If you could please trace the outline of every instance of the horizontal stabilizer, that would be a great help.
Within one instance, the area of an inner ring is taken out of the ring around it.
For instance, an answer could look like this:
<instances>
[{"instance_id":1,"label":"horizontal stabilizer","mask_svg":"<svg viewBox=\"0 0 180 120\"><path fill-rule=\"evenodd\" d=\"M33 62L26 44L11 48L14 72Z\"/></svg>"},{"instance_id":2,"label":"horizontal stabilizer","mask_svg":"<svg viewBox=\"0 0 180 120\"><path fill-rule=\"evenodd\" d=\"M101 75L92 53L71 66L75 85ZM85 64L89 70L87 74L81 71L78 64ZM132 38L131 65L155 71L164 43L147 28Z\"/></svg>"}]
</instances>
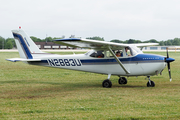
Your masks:
<instances>
[{"instance_id":1,"label":"horizontal stabilizer","mask_svg":"<svg viewBox=\"0 0 180 120\"><path fill-rule=\"evenodd\" d=\"M41 61L41 59L30 59L18 58L13 58L9 59L5 59L12 62L23 61L29 62L34 61Z\"/></svg>"}]
</instances>

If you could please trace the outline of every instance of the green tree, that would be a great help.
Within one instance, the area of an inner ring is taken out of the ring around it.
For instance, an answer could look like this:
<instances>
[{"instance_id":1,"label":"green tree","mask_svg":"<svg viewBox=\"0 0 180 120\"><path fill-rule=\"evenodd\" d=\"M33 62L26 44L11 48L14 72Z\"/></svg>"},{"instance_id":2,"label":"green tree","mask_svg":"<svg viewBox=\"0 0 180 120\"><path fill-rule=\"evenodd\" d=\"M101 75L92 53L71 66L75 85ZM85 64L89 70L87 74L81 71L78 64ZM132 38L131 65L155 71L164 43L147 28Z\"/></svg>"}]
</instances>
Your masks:
<instances>
[{"instance_id":1,"label":"green tree","mask_svg":"<svg viewBox=\"0 0 180 120\"><path fill-rule=\"evenodd\" d=\"M13 45L11 41L10 40L6 42L5 47L7 49L12 49L13 47Z\"/></svg>"},{"instance_id":2,"label":"green tree","mask_svg":"<svg viewBox=\"0 0 180 120\"><path fill-rule=\"evenodd\" d=\"M166 41L165 42L166 47L167 46L171 46L172 45L172 41L171 43L172 40L168 40Z\"/></svg>"},{"instance_id":3,"label":"green tree","mask_svg":"<svg viewBox=\"0 0 180 120\"><path fill-rule=\"evenodd\" d=\"M159 44L159 46L165 46L164 41L160 41Z\"/></svg>"},{"instance_id":4,"label":"green tree","mask_svg":"<svg viewBox=\"0 0 180 120\"><path fill-rule=\"evenodd\" d=\"M4 48L5 43L5 39L4 38L0 36L0 49L4 49L5 47Z\"/></svg>"},{"instance_id":5,"label":"green tree","mask_svg":"<svg viewBox=\"0 0 180 120\"><path fill-rule=\"evenodd\" d=\"M54 37L53 40L60 39L64 38L62 37Z\"/></svg>"},{"instance_id":6,"label":"green tree","mask_svg":"<svg viewBox=\"0 0 180 120\"><path fill-rule=\"evenodd\" d=\"M43 41L39 38L33 36L29 37L35 42L41 42Z\"/></svg>"},{"instance_id":7,"label":"green tree","mask_svg":"<svg viewBox=\"0 0 180 120\"><path fill-rule=\"evenodd\" d=\"M176 46L180 45L180 39L178 38L174 38L172 42L172 45L176 45Z\"/></svg>"},{"instance_id":8,"label":"green tree","mask_svg":"<svg viewBox=\"0 0 180 120\"><path fill-rule=\"evenodd\" d=\"M112 40L109 42L121 43L123 43L123 41L116 39Z\"/></svg>"},{"instance_id":9,"label":"green tree","mask_svg":"<svg viewBox=\"0 0 180 120\"><path fill-rule=\"evenodd\" d=\"M138 40L136 40L135 43L142 43L142 41Z\"/></svg>"},{"instance_id":10,"label":"green tree","mask_svg":"<svg viewBox=\"0 0 180 120\"><path fill-rule=\"evenodd\" d=\"M159 43L157 40L153 39L145 41L142 43Z\"/></svg>"},{"instance_id":11,"label":"green tree","mask_svg":"<svg viewBox=\"0 0 180 120\"><path fill-rule=\"evenodd\" d=\"M53 38L51 37L47 37L42 41L48 42L52 42L53 40Z\"/></svg>"},{"instance_id":12,"label":"green tree","mask_svg":"<svg viewBox=\"0 0 180 120\"><path fill-rule=\"evenodd\" d=\"M142 43L140 40L130 39L125 41L122 43L131 44Z\"/></svg>"},{"instance_id":13,"label":"green tree","mask_svg":"<svg viewBox=\"0 0 180 120\"><path fill-rule=\"evenodd\" d=\"M159 43L157 40L153 39L149 40L150 43Z\"/></svg>"},{"instance_id":14,"label":"green tree","mask_svg":"<svg viewBox=\"0 0 180 120\"><path fill-rule=\"evenodd\" d=\"M103 36L102 38L97 36L93 37L89 37L85 39L89 39L94 40L104 41L104 40Z\"/></svg>"},{"instance_id":15,"label":"green tree","mask_svg":"<svg viewBox=\"0 0 180 120\"><path fill-rule=\"evenodd\" d=\"M126 43L131 44L135 43L137 42L133 39L130 39L126 41L128 42Z\"/></svg>"},{"instance_id":16,"label":"green tree","mask_svg":"<svg viewBox=\"0 0 180 120\"><path fill-rule=\"evenodd\" d=\"M12 38L7 38L6 40L6 44L9 40L11 42L13 47L16 47L15 40Z\"/></svg>"}]
</instances>

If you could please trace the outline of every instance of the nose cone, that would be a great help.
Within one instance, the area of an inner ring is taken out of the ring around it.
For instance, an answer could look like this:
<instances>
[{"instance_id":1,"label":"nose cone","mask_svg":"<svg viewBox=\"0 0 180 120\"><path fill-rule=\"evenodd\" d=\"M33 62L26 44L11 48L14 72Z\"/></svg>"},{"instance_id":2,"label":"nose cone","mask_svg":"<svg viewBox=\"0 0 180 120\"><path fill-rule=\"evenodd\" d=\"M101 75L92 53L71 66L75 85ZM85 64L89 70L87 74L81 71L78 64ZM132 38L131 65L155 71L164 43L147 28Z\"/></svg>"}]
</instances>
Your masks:
<instances>
[{"instance_id":1,"label":"nose cone","mask_svg":"<svg viewBox=\"0 0 180 120\"><path fill-rule=\"evenodd\" d=\"M167 58L166 57L165 62L172 62L176 60L173 58Z\"/></svg>"}]
</instances>

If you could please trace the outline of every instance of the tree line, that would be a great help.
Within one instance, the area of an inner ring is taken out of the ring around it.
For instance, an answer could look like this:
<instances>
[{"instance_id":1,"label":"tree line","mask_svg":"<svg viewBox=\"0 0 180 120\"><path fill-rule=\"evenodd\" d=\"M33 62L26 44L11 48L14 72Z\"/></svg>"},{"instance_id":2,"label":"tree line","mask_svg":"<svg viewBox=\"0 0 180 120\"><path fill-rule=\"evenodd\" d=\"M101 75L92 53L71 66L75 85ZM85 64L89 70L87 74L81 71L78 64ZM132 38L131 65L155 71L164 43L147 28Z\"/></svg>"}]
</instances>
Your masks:
<instances>
[{"instance_id":1,"label":"tree line","mask_svg":"<svg viewBox=\"0 0 180 120\"><path fill-rule=\"evenodd\" d=\"M149 40L145 41L138 40L132 39L127 40L123 41L124 40L114 39L109 42L121 43L128 44L143 43L159 43L159 46L180 46L180 38L175 38L173 39L158 41L154 39ZM6 39L0 36L0 49L9 49L16 48L16 44L15 43L14 38L8 38ZM60 38L55 38L57 37L51 38L53 37L47 37L44 39L36 38L38 37L31 36L30 38L35 42L51 42L56 39L62 39ZM96 40L105 41L103 37L100 37L97 36L93 37L88 37L85 39L89 39Z\"/></svg>"}]
</instances>

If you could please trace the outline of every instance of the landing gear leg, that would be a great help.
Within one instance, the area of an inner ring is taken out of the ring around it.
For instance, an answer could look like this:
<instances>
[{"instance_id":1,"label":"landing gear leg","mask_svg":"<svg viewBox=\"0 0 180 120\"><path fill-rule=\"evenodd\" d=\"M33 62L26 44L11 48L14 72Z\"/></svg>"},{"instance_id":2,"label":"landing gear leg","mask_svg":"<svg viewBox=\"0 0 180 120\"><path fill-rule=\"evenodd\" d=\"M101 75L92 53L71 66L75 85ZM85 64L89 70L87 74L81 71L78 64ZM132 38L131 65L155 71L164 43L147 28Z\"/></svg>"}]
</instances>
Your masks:
<instances>
[{"instance_id":1,"label":"landing gear leg","mask_svg":"<svg viewBox=\"0 0 180 120\"><path fill-rule=\"evenodd\" d=\"M108 74L108 79L104 80L102 84L103 87L107 88L111 88L112 84L113 83L109 80L111 75L112 74Z\"/></svg>"},{"instance_id":2,"label":"landing gear leg","mask_svg":"<svg viewBox=\"0 0 180 120\"><path fill-rule=\"evenodd\" d=\"M147 77L149 81L147 83L147 87L154 87L155 85L155 83L154 82L150 80L150 76L147 76Z\"/></svg>"}]
</instances>

